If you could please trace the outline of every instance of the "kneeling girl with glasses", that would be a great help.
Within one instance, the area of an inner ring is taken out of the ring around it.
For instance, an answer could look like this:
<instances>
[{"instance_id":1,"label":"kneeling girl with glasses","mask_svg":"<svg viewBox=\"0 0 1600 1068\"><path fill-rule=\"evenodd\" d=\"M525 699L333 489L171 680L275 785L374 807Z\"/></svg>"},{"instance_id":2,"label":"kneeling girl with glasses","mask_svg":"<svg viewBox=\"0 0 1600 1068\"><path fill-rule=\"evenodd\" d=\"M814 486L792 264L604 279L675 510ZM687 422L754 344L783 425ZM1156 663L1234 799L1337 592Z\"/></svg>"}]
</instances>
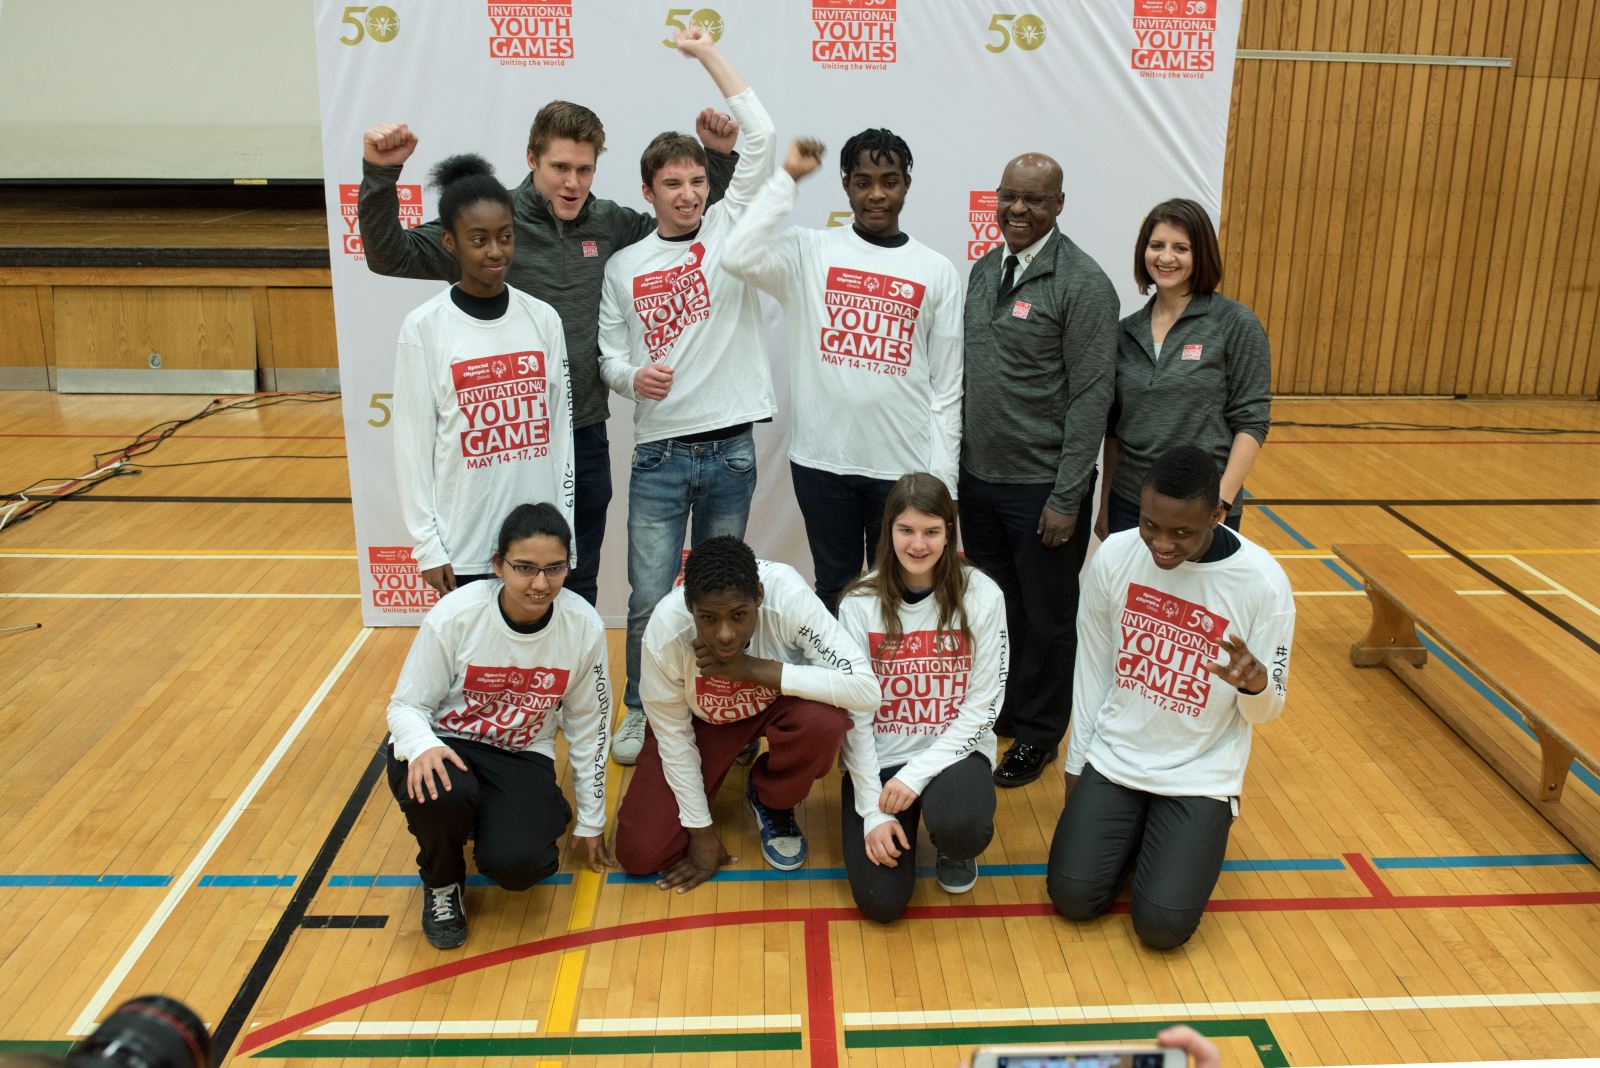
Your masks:
<instances>
[{"instance_id":1,"label":"kneeling girl with glasses","mask_svg":"<svg viewBox=\"0 0 1600 1068\"><path fill-rule=\"evenodd\" d=\"M560 868L560 839L573 814L556 779L554 732L558 726L567 739L578 816L572 844L578 860L599 871L615 863L605 840L605 769L611 706L604 626L594 607L564 588L571 544L570 527L554 505L543 503L516 506L501 526L492 564L497 581L472 583L447 594L426 615L408 655L388 709L391 742L387 779L419 847L418 864L423 887L422 928L432 946L452 949L466 941L464 846L474 835L477 870L503 889L525 890Z\"/></svg>"}]
</instances>

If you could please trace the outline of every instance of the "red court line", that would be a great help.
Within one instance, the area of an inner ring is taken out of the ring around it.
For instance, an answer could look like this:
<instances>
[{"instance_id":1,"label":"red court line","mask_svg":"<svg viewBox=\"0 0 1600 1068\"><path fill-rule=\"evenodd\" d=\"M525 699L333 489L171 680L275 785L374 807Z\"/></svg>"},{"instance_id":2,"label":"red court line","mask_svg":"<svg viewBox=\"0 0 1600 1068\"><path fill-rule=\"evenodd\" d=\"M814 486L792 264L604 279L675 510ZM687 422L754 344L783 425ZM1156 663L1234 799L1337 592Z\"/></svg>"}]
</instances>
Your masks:
<instances>
[{"instance_id":1,"label":"red court line","mask_svg":"<svg viewBox=\"0 0 1600 1068\"><path fill-rule=\"evenodd\" d=\"M811 1061L814 1068L837 1068L838 1057L832 974L832 955L828 920L812 918L805 921L808 1021Z\"/></svg>"},{"instance_id":2,"label":"red court line","mask_svg":"<svg viewBox=\"0 0 1600 1068\"><path fill-rule=\"evenodd\" d=\"M404 976L322 1003L251 1032L239 1045L240 1055L359 1007L445 979L544 954L626 938L723 926L796 922L806 925L808 1021L814 1055L831 1049L833 1060L813 1063L836 1065L830 944L827 932L830 922L868 922L855 907L805 909L751 910L661 919L565 934L472 956ZM1343 911L1398 909L1600 905L1600 891L1496 894L1394 895L1384 887L1385 896L1212 899L1206 912ZM1000 918L1054 915L1049 903L1020 904L917 906L906 909L906 919ZM1110 911L1127 914L1130 903L1119 900ZM826 1026L818 1018L818 1011L829 1011Z\"/></svg>"},{"instance_id":3,"label":"red court line","mask_svg":"<svg viewBox=\"0 0 1600 1068\"><path fill-rule=\"evenodd\" d=\"M1342 856L1347 865L1362 881L1374 898L1388 900L1393 898L1393 894L1373 867L1363 855L1356 853L1344 853Z\"/></svg>"},{"instance_id":4,"label":"red court line","mask_svg":"<svg viewBox=\"0 0 1600 1068\"><path fill-rule=\"evenodd\" d=\"M1406 440L1400 441L1360 439L1286 439L1275 436L1272 441L1274 446L1297 445L1366 445L1386 448L1412 446L1504 445L1544 445L1589 446L1600 445L1600 440L1547 440L1540 438L1525 440L1521 437L1498 439L1436 440ZM1596 431L1578 431L1574 433L1600 433Z\"/></svg>"},{"instance_id":5,"label":"red court line","mask_svg":"<svg viewBox=\"0 0 1600 1068\"><path fill-rule=\"evenodd\" d=\"M185 433L168 440L330 440L345 441L344 435L302 435L274 434L202 435ZM26 433L0 433L0 438L9 439L124 440L134 438L137 432L132 433L78 434ZM142 443L155 439L137 439Z\"/></svg>"}]
</instances>

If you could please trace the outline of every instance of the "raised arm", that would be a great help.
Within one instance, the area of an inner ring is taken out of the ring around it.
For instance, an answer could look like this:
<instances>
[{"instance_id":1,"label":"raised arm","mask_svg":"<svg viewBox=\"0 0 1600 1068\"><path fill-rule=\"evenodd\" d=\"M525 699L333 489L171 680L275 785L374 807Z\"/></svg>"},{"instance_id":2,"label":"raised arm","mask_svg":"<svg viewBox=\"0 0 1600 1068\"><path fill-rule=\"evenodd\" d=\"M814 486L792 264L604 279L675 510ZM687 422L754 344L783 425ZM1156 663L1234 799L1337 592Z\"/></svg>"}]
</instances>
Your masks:
<instances>
[{"instance_id":1,"label":"raised arm","mask_svg":"<svg viewBox=\"0 0 1600 1068\"><path fill-rule=\"evenodd\" d=\"M794 205L798 181L820 167L824 147L821 141L802 137L792 144L782 168L766 181L726 241L723 263L736 277L755 285L782 300L789 279L799 266L799 243L806 235L801 231L792 229L779 236L775 233L778 223L788 216Z\"/></svg>"},{"instance_id":2,"label":"raised arm","mask_svg":"<svg viewBox=\"0 0 1600 1068\"><path fill-rule=\"evenodd\" d=\"M388 276L456 281L459 277L459 264L444 248L438 219L408 230L400 224L397 182L403 166L417 147L417 139L406 124L381 124L368 129L363 136L363 178L358 197L358 221L366 264L375 273Z\"/></svg>"}]
</instances>

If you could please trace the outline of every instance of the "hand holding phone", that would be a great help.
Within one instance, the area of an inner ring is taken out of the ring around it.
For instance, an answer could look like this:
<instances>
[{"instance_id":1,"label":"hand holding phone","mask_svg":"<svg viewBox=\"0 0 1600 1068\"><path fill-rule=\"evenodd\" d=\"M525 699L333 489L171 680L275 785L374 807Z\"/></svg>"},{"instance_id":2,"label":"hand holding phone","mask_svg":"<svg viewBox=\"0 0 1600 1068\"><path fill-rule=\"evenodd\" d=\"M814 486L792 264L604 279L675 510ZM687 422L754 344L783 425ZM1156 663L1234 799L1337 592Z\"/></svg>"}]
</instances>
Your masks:
<instances>
[{"instance_id":1,"label":"hand holding phone","mask_svg":"<svg viewBox=\"0 0 1600 1068\"><path fill-rule=\"evenodd\" d=\"M972 1053L971 1068L1188 1068L1189 1047L1181 1044L1166 1045L1149 1042L1145 1043L1067 1043L980 1047ZM1191 1030L1190 1034L1207 1045L1206 1040ZM1215 1060L1209 1068L1216 1068Z\"/></svg>"}]
</instances>

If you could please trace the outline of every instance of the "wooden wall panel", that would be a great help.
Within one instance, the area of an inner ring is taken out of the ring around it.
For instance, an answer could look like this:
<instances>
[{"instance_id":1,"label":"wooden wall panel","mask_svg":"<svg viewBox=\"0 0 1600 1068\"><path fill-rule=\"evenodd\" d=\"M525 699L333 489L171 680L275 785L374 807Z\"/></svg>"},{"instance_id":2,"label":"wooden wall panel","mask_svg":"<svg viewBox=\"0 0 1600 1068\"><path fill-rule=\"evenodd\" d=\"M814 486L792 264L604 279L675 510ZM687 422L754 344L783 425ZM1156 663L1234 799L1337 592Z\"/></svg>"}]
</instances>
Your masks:
<instances>
[{"instance_id":1,"label":"wooden wall panel","mask_svg":"<svg viewBox=\"0 0 1600 1068\"><path fill-rule=\"evenodd\" d=\"M332 297L330 289L271 288L266 291L272 341L272 360L275 368L337 368L338 361Z\"/></svg>"},{"instance_id":2,"label":"wooden wall panel","mask_svg":"<svg viewBox=\"0 0 1600 1068\"><path fill-rule=\"evenodd\" d=\"M1600 235L1600 4L1551 0L1244 0L1240 49L1511 58L1511 68L1241 59L1237 69L1228 147L1222 232L1228 292L1256 309L1272 337L1278 393L1598 396L1600 388Z\"/></svg>"},{"instance_id":3,"label":"wooden wall panel","mask_svg":"<svg viewBox=\"0 0 1600 1068\"><path fill-rule=\"evenodd\" d=\"M46 349L37 293L33 287L0 288L0 367L44 368L46 362Z\"/></svg>"},{"instance_id":4,"label":"wooden wall panel","mask_svg":"<svg viewBox=\"0 0 1600 1068\"><path fill-rule=\"evenodd\" d=\"M256 365L251 292L246 288L66 287L53 288L57 367L102 370L148 370L150 353L159 353L165 370L253 370Z\"/></svg>"}]
</instances>

